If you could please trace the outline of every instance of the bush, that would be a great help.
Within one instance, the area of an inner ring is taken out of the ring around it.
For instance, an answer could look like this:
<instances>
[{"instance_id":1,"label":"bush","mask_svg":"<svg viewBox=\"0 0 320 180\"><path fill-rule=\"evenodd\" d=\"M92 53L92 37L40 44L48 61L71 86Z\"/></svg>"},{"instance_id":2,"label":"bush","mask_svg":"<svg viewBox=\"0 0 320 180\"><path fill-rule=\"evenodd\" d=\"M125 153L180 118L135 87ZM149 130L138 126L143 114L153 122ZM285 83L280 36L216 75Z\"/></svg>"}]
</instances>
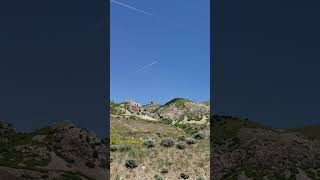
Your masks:
<instances>
[{"instance_id":1,"label":"bush","mask_svg":"<svg viewBox=\"0 0 320 180\"><path fill-rule=\"evenodd\" d=\"M111 145L110 147L110 151L114 152L117 151L121 151L121 152L130 150L131 148L131 146L127 144L123 144L119 145Z\"/></svg>"},{"instance_id":2,"label":"bush","mask_svg":"<svg viewBox=\"0 0 320 180\"><path fill-rule=\"evenodd\" d=\"M186 148L186 144L184 142L180 142L176 144L176 148L179 149L185 149Z\"/></svg>"},{"instance_id":3,"label":"bush","mask_svg":"<svg viewBox=\"0 0 320 180\"><path fill-rule=\"evenodd\" d=\"M114 152L118 150L118 146L116 145L110 145L110 151Z\"/></svg>"},{"instance_id":4,"label":"bush","mask_svg":"<svg viewBox=\"0 0 320 180\"><path fill-rule=\"evenodd\" d=\"M146 140L145 140L143 144L149 148L155 147L155 144L153 139L148 139Z\"/></svg>"},{"instance_id":5,"label":"bush","mask_svg":"<svg viewBox=\"0 0 320 180\"><path fill-rule=\"evenodd\" d=\"M164 147L170 147L174 146L174 140L171 138L163 138L161 141L160 145Z\"/></svg>"},{"instance_id":6,"label":"bush","mask_svg":"<svg viewBox=\"0 0 320 180\"><path fill-rule=\"evenodd\" d=\"M125 164L127 168L133 169L134 168L138 167L138 166L135 160L131 159L129 160L127 160Z\"/></svg>"},{"instance_id":7,"label":"bush","mask_svg":"<svg viewBox=\"0 0 320 180\"><path fill-rule=\"evenodd\" d=\"M178 141L185 141L185 136L178 136Z\"/></svg>"},{"instance_id":8,"label":"bush","mask_svg":"<svg viewBox=\"0 0 320 180\"><path fill-rule=\"evenodd\" d=\"M163 178L161 176L157 175L153 176L155 177L155 180L163 180Z\"/></svg>"},{"instance_id":9,"label":"bush","mask_svg":"<svg viewBox=\"0 0 320 180\"><path fill-rule=\"evenodd\" d=\"M161 119L163 120L161 121L167 124L172 124L173 121L170 119L163 118L165 119Z\"/></svg>"},{"instance_id":10,"label":"bush","mask_svg":"<svg viewBox=\"0 0 320 180\"><path fill-rule=\"evenodd\" d=\"M168 173L168 169L167 168L163 168L161 171L162 174L164 174Z\"/></svg>"},{"instance_id":11,"label":"bush","mask_svg":"<svg viewBox=\"0 0 320 180\"><path fill-rule=\"evenodd\" d=\"M188 145L195 144L195 139L193 138L186 138L185 141Z\"/></svg>"},{"instance_id":12,"label":"bush","mask_svg":"<svg viewBox=\"0 0 320 180\"><path fill-rule=\"evenodd\" d=\"M197 180L205 180L205 177L201 176L202 177L198 177Z\"/></svg>"},{"instance_id":13,"label":"bush","mask_svg":"<svg viewBox=\"0 0 320 180\"><path fill-rule=\"evenodd\" d=\"M188 179L189 178L189 174L186 172L182 172L180 175L180 177L184 179Z\"/></svg>"},{"instance_id":14,"label":"bush","mask_svg":"<svg viewBox=\"0 0 320 180\"><path fill-rule=\"evenodd\" d=\"M206 138L204 137L206 136L202 133L198 132L192 135L193 138L198 140Z\"/></svg>"},{"instance_id":15,"label":"bush","mask_svg":"<svg viewBox=\"0 0 320 180\"><path fill-rule=\"evenodd\" d=\"M127 144L120 144L122 145L118 145L118 150L121 151L127 151L131 149L131 146Z\"/></svg>"}]
</instances>

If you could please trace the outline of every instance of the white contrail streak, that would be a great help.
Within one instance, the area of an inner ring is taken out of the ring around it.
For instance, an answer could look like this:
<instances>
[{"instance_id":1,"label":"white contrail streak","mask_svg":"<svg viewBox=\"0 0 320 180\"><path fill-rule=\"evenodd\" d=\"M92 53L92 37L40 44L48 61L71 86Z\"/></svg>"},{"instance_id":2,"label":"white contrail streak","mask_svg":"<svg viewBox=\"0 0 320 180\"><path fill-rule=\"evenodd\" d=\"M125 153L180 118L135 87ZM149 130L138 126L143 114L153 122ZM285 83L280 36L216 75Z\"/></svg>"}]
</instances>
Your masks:
<instances>
[{"instance_id":1,"label":"white contrail streak","mask_svg":"<svg viewBox=\"0 0 320 180\"><path fill-rule=\"evenodd\" d=\"M157 63L159 61L157 60L143 67L136 71L137 72L141 71Z\"/></svg>"},{"instance_id":2,"label":"white contrail streak","mask_svg":"<svg viewBox=\"0 0 320 180\"><path fill-rule=\"evenodd\" d=\"M144 11L136 8L122 3L114 0L111 0L111 2L113 2L128 8L139 12L147 15L151 15L153 14Z\"/></svg>"}]
</instances>

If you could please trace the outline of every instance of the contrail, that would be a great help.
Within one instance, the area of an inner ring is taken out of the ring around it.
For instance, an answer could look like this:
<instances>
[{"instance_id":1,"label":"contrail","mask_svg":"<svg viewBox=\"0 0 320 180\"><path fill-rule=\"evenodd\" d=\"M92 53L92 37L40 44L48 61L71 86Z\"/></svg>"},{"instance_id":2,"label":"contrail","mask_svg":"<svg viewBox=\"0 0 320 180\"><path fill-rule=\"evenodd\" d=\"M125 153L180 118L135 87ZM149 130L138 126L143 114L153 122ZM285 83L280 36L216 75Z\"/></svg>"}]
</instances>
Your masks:
<instances>
[{"instance_id":1,"label":"contrail","mask_svg":"<svg viewBox=\"0 0 320 180\"><path fill-rule=\"evenodd\" d=\"M143 67L136 71L137 72L141 71L157 63L159 61L157 60Z\"/></svg>"},{"instance_id":2,"label":"contrail","mask_svg":"<svg viewBox=\"0 0 320 180\"><path fill-rule=\"evenodd\" d=\"M113 2L128 8L139 12L147 15L152 15L152 14L139 9L133 7L122 3L114 0L111 0L111 2Z\"/></svg>"}]
</instances>

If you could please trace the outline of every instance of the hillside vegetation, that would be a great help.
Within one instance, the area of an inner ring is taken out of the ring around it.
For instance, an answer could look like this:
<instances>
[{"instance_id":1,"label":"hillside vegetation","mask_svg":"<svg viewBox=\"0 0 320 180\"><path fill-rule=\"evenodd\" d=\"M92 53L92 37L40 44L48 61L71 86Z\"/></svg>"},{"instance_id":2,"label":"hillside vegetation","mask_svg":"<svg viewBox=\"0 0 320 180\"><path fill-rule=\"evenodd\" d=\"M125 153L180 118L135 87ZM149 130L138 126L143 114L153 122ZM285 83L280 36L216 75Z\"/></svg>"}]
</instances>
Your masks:
<instances>
[{"instance_id":1,"label":"hillside vegetation","mask_svg":"<svg viewBox=\"0 0 320 180\"><path fill-rule=\"evenodd\" d=\"M0 124L0 179L6 178L11 179L15 179L62 180L103 180L108 178L107 169L109 168L108 153L106 144L93 134L84 129L79 128L70 123L57 123L52 125L35 131L31 133L17 133L11 124L1 121Z\"/></svg>"},{"instance_id":2,"label":"hillside vegetation","mask_svg":"<svg viewBox=\"0 0 320 180\"><path fill-rule=\"evenodd\" d=\"M111 129L110 135L111 167L111 180L130 179L145 180L154 179L158 180L165 179L205 179L209 180L209 164L210 160L209 141L209 120L205 120L204 123L194 123L191 119L186 123L180 123L183 121L182 116L187 116L187 113L208 116L209 107L202 104L179 98L162 105L152 102L146 105L141 105L132 101L111 105L116 109L111 109L111 119L110 123Z\"/></svg>"}]
</instances>

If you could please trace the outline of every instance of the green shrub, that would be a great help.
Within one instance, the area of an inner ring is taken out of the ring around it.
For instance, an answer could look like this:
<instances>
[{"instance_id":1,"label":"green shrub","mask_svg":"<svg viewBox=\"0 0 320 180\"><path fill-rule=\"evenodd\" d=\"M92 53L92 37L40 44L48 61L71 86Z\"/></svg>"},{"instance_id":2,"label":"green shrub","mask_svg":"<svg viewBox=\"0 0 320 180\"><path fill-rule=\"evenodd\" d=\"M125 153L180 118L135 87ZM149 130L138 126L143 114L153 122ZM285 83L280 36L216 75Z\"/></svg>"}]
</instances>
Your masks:
<instances>
[{"instance_id":1,"label":"green shrub","mask_svg":"<svg viewBox=\"0 0 320 180\"><path fill-rule=\"evenodd\" d=\"M129 160L127 160L125 164L127 168L132 169L138 167L138 166L135 160L131 159Z\"/></svg>"},{"instance_id":2,"label":"green shrub","mask_svg":"<svg viewBox=\"0 0 320 180\"><path fill-rule=\"evenodd\" d=\"M171 138L163 138L162 140L161 138L161 142L160 145L164 147L170 147L174 146L174 140Z\"/></svg>"},{"instance_id":3,"label":"green shrub","mask_svg":"<svg viewBox=\"0 0 320 180\"><path fill-rule=\"evenodd\" d=\"M155 180L163 180L163 178L161 176L157 175L154 176Z\"/></svg>"},{"instance_id":4,"label":"green shrub","mask_svg":"<svg viewBox=\"0 0 320 180\"><path fill-rule=\"evenodd\" d=\"M173 121L170 119L165 118L161 120L163 121L161 122L164 122L166 124L172 124Z\"/></svg>"},{"instance_id":5,"label":"green shrub","mask_svg":"<svg viewBox=\"0 0 320 180\"><path fill-rule=\"evenodd\" d=\"M127 144L121 144L119 145L110 145L110 151L114 152L117 151L121 151L121 152L130 150L131 148L131 146Z\"/></svg>"},{"instance_id":6,"label":"green shrub","mask_svg":"<svg viewBox=\"0 0 320 180\"><path fill-rule=\"evenodd\" d=\"M195 139L200 140L205 138L205 135L202 133L198 132L194 134L191 136Z\"/></svg>"},{"instance_id":7,"label":"green shrub","mask_svg":"<svg viewBox=\"0 0 320 180\"><path fill-rule=\"evenodd\" d=\"M75 163L75 160L69 157L66 157L66 155L64 160L67 161L67 162L72 164Z\"/></svg>"},{"instance_id":8,"label":"green shrub","mask_svg":"<svg viewBox=\"0 0 320 180\"><path fill-rule=\"evenodd\" d=\"M185 136L178 136L178 141L185 141Z\"/></svg>"},{"instance_id":9,"label":"green shrub","mask_svg":"<svg viewBox=\"0 0 320 180\"><path fill-rule=\"evenodd\" d=\"M114 152L118 150L118 146L116 145L110 145L110 151L113 152Z\"/></svg>"},{"instance_id":10,"label":"green shrub","mask_svg":"<svg viewBox=\"0 0 320 180\"><path fill-rule=\"evenodd\" d=\"M185 141L188 145L195 144L195 139L193 138L186 138Z\"/></svg>"},{"instance_id":11,"label":"green shrub","mask_svg":"<svg viewBox=\"0 0 320 180\"><path fill-rule=\"evenodd\" d=\"M148 139L146 140L145 140L143 144L149 148L155 147L155 144L153 139Z\"/></svg>"},{"instance_id":12,"label":"green shrub","mask_svg":"<svg viewBox=\"0 0 320 180\"><path fill-rule=\"evenodd\" d=\"M118 145L119 152L120 151L129 151L131 148L132 147L128 144L122 144Z\"/></svg>"},{"instance_id":13,"label":"green shrub","mask_svg":"<svg viewBox=\"0 0 320 180\"><path fill-rule=\"evenodd\" d=\"M188 179L189 178L189 174L186 172L182 172L180 175L180 177L184 179Z\"/></svg>"},{"instance_id":14,"label":"green shrub","mask_svg":"<svg viewBox=\"0 0 320 180\"><path fill-rule=\"evenodd\" d=\"M179 149L185 149L186 148L186 144L183 142L179 142L176 144L176 148Z\"/></svg>"},{"instance_id":15,"label":"green shrub","mask_svg":"<svg viewBox=\"0 0 320 180\"><path fill-rule=\"evenodd\" d=\"M201 176L202 177L198 177L197 180L205 180L205 177Z\"/></svg>"}]
</instances>

